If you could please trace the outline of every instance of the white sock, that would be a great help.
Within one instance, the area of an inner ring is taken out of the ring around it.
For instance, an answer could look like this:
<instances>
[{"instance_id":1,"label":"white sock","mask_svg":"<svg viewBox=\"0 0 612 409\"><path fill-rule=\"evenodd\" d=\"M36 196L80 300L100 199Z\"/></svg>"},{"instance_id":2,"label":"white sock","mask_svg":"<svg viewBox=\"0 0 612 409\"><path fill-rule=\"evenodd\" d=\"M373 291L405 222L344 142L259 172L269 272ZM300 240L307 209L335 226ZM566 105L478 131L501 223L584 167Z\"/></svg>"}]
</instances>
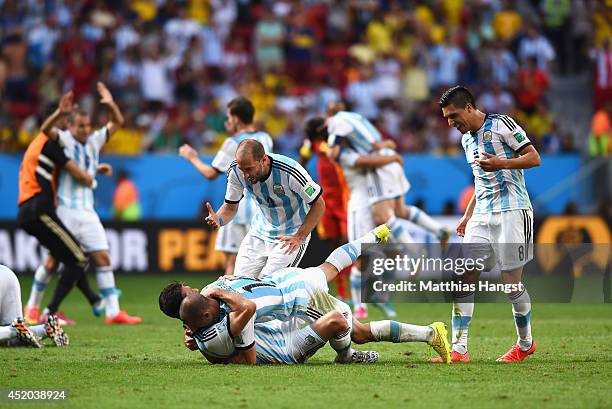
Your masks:
<instances>
[{"instance_id":1,"label":"white sock","mask_svg":"<svg viewBox=\"0 0 612 409\"><path fill-rule=\"evenodd\" d=\"M44 324L39 324L41 325L30 326L28 327L38 338L43 339L47 337L48 337L48 335L46 331L46 325Z\"/></svg>"},{"instance_id":2,"label":"white sock","mask_svg":"<svg viewBox=\"0 0 612 409\"><path fill-rule=\"evenodd\" d=\"M454 301L452 315L452 338L453 350L462 354L467 353L468 329L473 315L474 305L474 293L470 291L470 293L454 296Z\"/></svg>"},{"instance_id":3,"label":"white sock","mask_svg":"<svg viewBox=\"0 0 612 409\"><path fill-rule=\"evenodd\" d=\"M12 328L13 327L9 325L7 326L0 326L0 342L5 342L18 337L17 332Z\"/></svg>"},{"instance_id":4,"label":"white sock","mask_svg":"<svg viewBox=\"0 0 612 409\"><path fill-rule=\"evenodd\" d=\"M420 226L426 230L434 234L438 237L443 233L443 226L426 213L420 209L414 206L408 206L408 215L407 219L416 224Z\"/></svg>"},{"instance_id":5,"label":"white sock","mask_svg":"<svg viewBox=\"0 0 612 409\"><path fill-rule=\"evenodd\" d=\"M115 282L114 274L110 266L96 267L96 278L98 287L104 300L106 317L111 318L115 317L119 313L120 309Z\"/></svg>"},{"instance_id":6,"label":"white sock","mask_svg":"<svg viewBox=\"0 0 612 409\"><path fill-rule=\"evenodd\" d=\"M524 287L523 290L518 292L507 294L512 304L512 309L518 338L517 343L522 350L526 351L530 349L532 344L532 339L530 319L531 305L530 297L526 289Z\"/></svg>"},{"instance_id":7,"label":"white sock","mask_svg":"<svg viewBox=\"0 0 612 409\"><path fill-rule=\"evenodd\" d=\"M47 271L44 265L40 265L37 269L34 276L34 280L32 286L30 294L27 304L28 307L39 307L41 302L44 295L45 290L51 278L51 273Z\"/></svg>"},{"instance_id":8,"label":"white sock","mask_svg":"<svg viewBox=\"0 0 612 409\"><path fill-rule=\"evenodd\" d=\"M361 280L362 274L360 270L356 267L352 265L350 276L351 296L353 302L356 306L362 303L361 294Z\"/></svg>"},{"instance_id":9,"label":"white sock","mask_svg":"<svg viewBox=\"0 0 612 409\"><path fill-rule=\"evenodd\" d=\"M420 326L389 320L385 320L381 321L374 321L370 322L370 326L373 339L377 342L385 341L397 343L404 342L429 342L433 340L434 332L432 328L428 326Z\"/></svg>"},{"instance_id":10,"label":"white sock","mask_svg":"<svg viewBox=\"0 0 612 409\"><path fill-rule=\"evenodd\" d=\"M357 239L343 245L335 249L325 261L331 264L339 271L353 264L362 253L362 244L374 244L378 242L378 239L372 230L365 235Z\"/></svg>"}]
</instances>

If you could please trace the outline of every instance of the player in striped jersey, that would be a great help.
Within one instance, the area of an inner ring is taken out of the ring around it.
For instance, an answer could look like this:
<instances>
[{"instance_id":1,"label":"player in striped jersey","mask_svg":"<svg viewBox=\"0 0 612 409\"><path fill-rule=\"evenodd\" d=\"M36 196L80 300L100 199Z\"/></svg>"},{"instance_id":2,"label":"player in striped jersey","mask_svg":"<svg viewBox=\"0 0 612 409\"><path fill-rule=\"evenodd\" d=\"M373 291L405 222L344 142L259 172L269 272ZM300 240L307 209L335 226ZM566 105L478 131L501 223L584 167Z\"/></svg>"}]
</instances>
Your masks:
<instances>
[{"instance_id":1,"label":"player in striped jersey","mask_svg":"<svg viewBox=\"0 0 612 409\"><path fill-rule=\"evenodd\" d=\"M236 161L229 167L225 201L216 214L208 202L209 215L206 219L209 225L217 229L233 220L238 210L238 205L247 190L254 197L260 210L255 216L250 229L240 247L237 257L235 270L237 274L256 277L265 275L285 267L298 265L310 240L310 235L324 211L325 203L321 196L322 190L301 165L292 159L285 156L266 152L264 147L258 140L246 139L240 142L236 154Z\"/></svg>"},{"instance_id":2,"label":"player in striped jersey","mask_svg":"<svg viewBox=\"0 0 612 409\"><path fill-rule=\"evenodd\" d=\"M236 156L236 152L238 145L242 140L249 139L257 140L263 145L266 152L272 152L273 141L270 135L261 131L257 131L253 123L254 113L254 108L251 102L246 98L241 96L229 101L227 108L227 120L225 124L226 129L231 136L226 139L213 159L211 165L206 164L199 159L196 151L190 145L182 145L178 153L188 161L208 180L215 180L219 175L227 173ZM237 255L240 244L245 237L255 213L259 211L256 203L249 191L245 191L245 199L240 202L237 213L233 220L219 229L216 240L216 250L223 252L225 256L225 273L229 275L233 274Z\"/></svg>"},{"instance_id":3,"label":"player in striped jersey","mask_svg":"<svg viewBox=\"0 0 612 409\"><path fill-rule=\"evenodd\" d=\"M119 308L118 291L115 287L115 278L112 270L108 244L105 231L94 207L93 189L81 184L68 172L60 172L58 186L59 205L57 209L58 216L75 236L95 266L98 287L102 295L102 299L87 286L79 285L94 308L94 313L98 315L105 311L105 321L109 324L137 324L141 322L141 317L131 316ZM98 173L109 175L113 173L109 164L99 164L99 152L108 139L125 121L110 92L103 83L98 82L97 87L101 102L111 110L112 119L101 128L92 132L90 115L84 111L72 111L68 118L68 130L57 130L58 138L66 156L74 161L83 170L93 177ZM38 307L51 273L58 268L51 256L49 260L38 268L25 313L28 321L33 321L38 313ZM45 310L41 317L42 320L49 311Z\"/></svg>"},{"instance_id":4,"label":"player in striped jersey","mask_svg":"<svg viewBox=\"0 0 612 409\"><path fill-rule=\"evenodd\" d=\"M384 223L390 226L394 235L393 240L398 243L409 243L413 241L408 232L407 219L435 235L444 245L450 237L450 230L436 221L424 212L414 206L407 206L404 197L411 186L405 176L402 164L394 160L384 165L370 169L366 174L371 211L375 226ZM334 159L338 157L341 143L346 142L360 155L372 155L393 156L397 154L394 150L396 144L391 140L384 140L379 132L372 123L358 113L345 111L342 103L330 104L326 121L330 156Z\"/></svg>"},{"instance_id":5,"label":"player in striped jersey","mask_svg":"<svg viewBox=\"0 0 612 409\"><path fill-rule=\"evenodd\" d=\"M252 345L252 328L245 324L245 332L240 332L244 327L235 325L233 315L243 317L243 308L254 310L251 315L256 324L267 322L274 319L284 321L300 319L312 325L317 321L333 311L341 312L348 326L346 330L335 332L329 343L338 353L336 362L368 362L375 359L375 353L355 351L350 347L352 338L358 343L377 341L406 342L419 341L428 343L448 362L449 348L443 323L435 323L428 327L418 326L391 321L381 321L364 324L352 320L350 309L347 305L328 294L326 281L333 280L339 271L355 262L361 253L363 246L388 239L389 233L387 226L380 226L365 235L334 250L324 263L318 267L306 269L292 268L283 269L262 279L244 277L222 278L201 291L202 298L194 298L196 315L190 314L188 319L184 312L186 298L198 295L198 290L179 283L169 284L160 295L160 308L166 315L182 319L198 338L198 347L216 359L232 356L236 347L245 348ZM313 344L322 341L307 330L300 332L300 337L292 338L289 334L278 334L278 327L273 330L275 337L260 336L262 345L277 350L273 345L283 335L293 339L300 345L307 341L309 335L319 341L311 340ZM287 332L300 331L294 324L281 324ZM311 350L300 346L297 350Z\"/></svg>"},{"instance_id":6,"label":"player in striped jersey","mask_svg":"<svg viewBox=\"0 0 612 409\"><path fill-rule=\"evenodd\" d=\"M540 165L540 156L530 142L524 130L511 118L505 115L485 113L477 109L473 95L465 87L457 86L446 91L440 99L440 108L449 125L455 127L463 134L462 143L468 163L471 167L475 183L475 191L464 214L457 227L457 234L464 237L464 243L476 244L476 250L470 245L471 258L493 255L490 259L500 263L502 281L506 284L521 284L523 267L532 258L533 228L533 213L525 183L523 170ZM518 339L509 351L497 359L504 362L521 361L536 351L536 344L532 337L530 320L531 302L527 290L521 285L522 290L509 293ZM474 292L454 294L453 317L453 361L469 362L467 348L467 335L474 308ZM462 278L463 283L478 280L480 271L474 271Z\"/></svg>"}]
</instances>

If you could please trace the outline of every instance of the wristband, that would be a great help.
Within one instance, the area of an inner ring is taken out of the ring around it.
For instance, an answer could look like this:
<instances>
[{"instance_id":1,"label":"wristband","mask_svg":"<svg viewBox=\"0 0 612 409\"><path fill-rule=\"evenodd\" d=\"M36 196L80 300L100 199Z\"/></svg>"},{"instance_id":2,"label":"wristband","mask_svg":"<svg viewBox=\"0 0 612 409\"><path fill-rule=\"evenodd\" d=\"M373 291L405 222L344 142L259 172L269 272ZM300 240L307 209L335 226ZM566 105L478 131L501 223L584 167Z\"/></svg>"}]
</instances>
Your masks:
<instances>
[{"instance_id":1,"label":"wristband","mask_svg":"<svg viewBox=\"0 0 612 409\"><path fill-rule=\"evenodd\" d=\"M221 226L225 225L224 224L223 220L219 215L218 217L220 225Z\"/></svg>"},{"instance_id":2,"label":"wristband","mask_svg":"<svg viewBox=\"0 0 612 409\"><path fill-rule=\"evenodd\" d=\"M97 180L95 179L94 178L91 185L91 189L94 190L96 189L98 184L97 185Z\"/></svg>"}]
</instances>

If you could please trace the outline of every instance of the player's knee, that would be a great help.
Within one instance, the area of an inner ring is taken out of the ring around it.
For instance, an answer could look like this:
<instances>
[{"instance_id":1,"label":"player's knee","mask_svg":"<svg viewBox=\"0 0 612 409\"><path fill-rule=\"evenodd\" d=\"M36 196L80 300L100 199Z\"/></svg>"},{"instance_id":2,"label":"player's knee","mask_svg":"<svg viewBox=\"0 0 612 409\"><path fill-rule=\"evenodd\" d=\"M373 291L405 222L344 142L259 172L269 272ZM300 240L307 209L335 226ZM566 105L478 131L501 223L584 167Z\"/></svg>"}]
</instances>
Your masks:
<instances>
[{"instance_id":1,"label":"player's knee","mask_svg":"<svg viewBox=\"0 0 612 409\"><path fill-rule=\"evenodd\" d=\"M349 324L346 318L341 312L337 311L333 311L329 313L328 312L327 317L328 325L336 332L347 331L349 328Z\"/></svg>"},{"instance_id":2,"label":"player's knee","mask_svg":"<svg viewBox=\"0 0 612 409\"><path fill-rule=\"evenodd\" d=\"M92 256L94 263L97 267L104 267L109 266L111 265L111 261L109 253L105 251L101 251L103 252L97 252L93 254L92 255Z\"/></svg>"},{"instance_id":3,"label":"player's knee","mask_svg":"<svg viewBox=\"0 0 612 409\"><path fill-rule=\"evenodd\" d=\"M365 325L355 321L353 324L353 332L351 338L353 343L358 344L363 344L369 342L368 335L366 330Z\"/></svg>"}]
</instances>

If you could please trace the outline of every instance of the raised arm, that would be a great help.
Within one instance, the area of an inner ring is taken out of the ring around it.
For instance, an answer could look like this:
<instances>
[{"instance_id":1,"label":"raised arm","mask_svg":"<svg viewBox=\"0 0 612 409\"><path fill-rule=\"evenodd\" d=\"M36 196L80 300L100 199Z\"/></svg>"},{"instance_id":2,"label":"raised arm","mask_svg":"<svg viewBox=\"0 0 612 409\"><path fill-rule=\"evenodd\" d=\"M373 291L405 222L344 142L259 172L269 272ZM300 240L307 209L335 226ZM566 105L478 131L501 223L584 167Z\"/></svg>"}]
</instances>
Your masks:
<instances>
[{"instance_id":1,"label":"raised arm","mask_svg":"<svg viewBox=\"0 0 612 409\"><path fill-rule=\"evenodd\" d=\"M201 161L198 156L197 151L187 144L185 144L180 147L178 152L180 156L185 159L195 167L202 176L209 180L213 180L217 178L220 174L218 170L207 164Z\"/></svg>"},{"instance_id":2,"label":"raised arm","mask_svg":"<svg viewBox=\"0 0 612 409\"><path fill-rule=\"evenodd\" d=\"M362 168L376 168L384 166L391 163L396 162L403 164L403 157L397 153L393 155L386 156L370 155L360 155L354 163L354 166Z\"/></svg>"},{"instance_id":3,"label":"raised arm","mask_svg":"<svg viewBox=\"0 0 612 409\"><path fill-rule=\"evenodd\" d=\"M41 126L41 130L46 136L55 141L58 139L58 135L54 127L57 122L60 118L64 117L70 114L73 108L73 95L71 91L61 97L58 107L51 115L44 120Z\"/></svg>"},{"instance_id":4,"label":"raised arm","mask_svg":"<svg viewBox=\"0 0 612 409\"><path fill-rule=\"evenodd\" d=\"M110 109L112 116L111 121L107 122L106 126L109 136L113 134L116 130L124 125L124 118L118 106L115 102L112 95L105 85L101 82L97 82L97 90L101 98L100 103L104 104Z\"/></svg>"}]
</instances>

